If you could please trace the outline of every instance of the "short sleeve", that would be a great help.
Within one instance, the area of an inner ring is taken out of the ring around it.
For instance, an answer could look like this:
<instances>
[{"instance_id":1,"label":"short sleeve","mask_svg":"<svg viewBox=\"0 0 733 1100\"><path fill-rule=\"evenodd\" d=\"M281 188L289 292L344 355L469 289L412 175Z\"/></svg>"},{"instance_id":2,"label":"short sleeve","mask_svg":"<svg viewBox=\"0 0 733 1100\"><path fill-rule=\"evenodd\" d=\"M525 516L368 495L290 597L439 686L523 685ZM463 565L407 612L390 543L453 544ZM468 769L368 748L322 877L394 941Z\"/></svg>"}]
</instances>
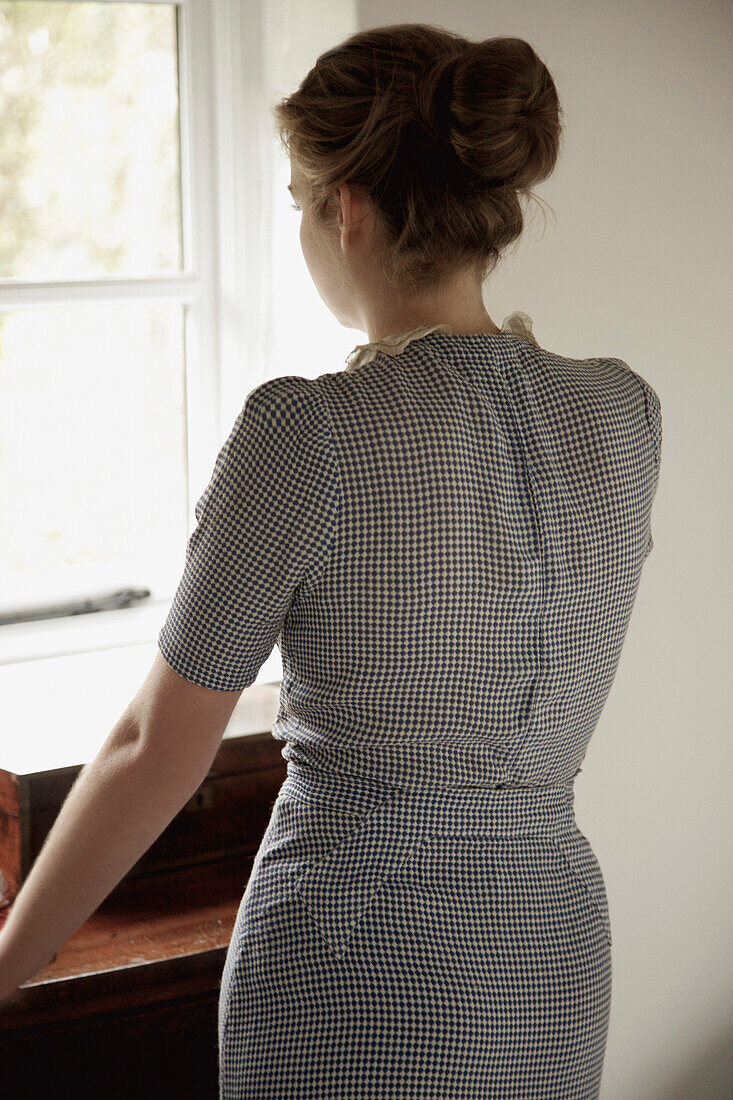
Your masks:
<instances>
[{"instance_id":1,"label":"short sleeve","mask_svg":"<svg viewBox=\"0 0 733 1100\"><path fill-rule=\"evenodd\" d=\"M637 375L643 390L645 402L645 411L647 423L650 432L653 460L654 480L652 492L652 501L656 495L658 484L661 461L662 437L662 426L661 403L658 395L651 385L643 378ZM654 542L650 526L649 535L645 557L650 553L654 546Z\"/></svg>"},{"instance_id":2,"label":"short sleeve","mask_svg":"<svg viewBox=\"0 0 733 1100\"><path fill-rule=\"evenodd\" d=\"M195 508L197 524L188 541L185 568L166 619L158 637L158 646L167 663L185 679L222 691L242 690L252 684L273 648L297 588L305 578L315 578L329 561L339 506L338 473L325 398L314 381L293 375L268 380L251 392L217 458L211 479Z\"/></svg>"},{"instance_id":3,"label":"short sleeve","mask_svg":"<svg viewBox=\"0 0 733 1100\"><path fill-rule=\"evenodd\" d=\"M621 359L614 358L607 360L619 366L633 379L640 389L643 401L638 404L639 413L644 409L644 417L648 431L644 433L647 439L648 451L651 460L650 503L654 501L658 486L661 460L662 440L662 416L659 396L647 380L631 368L627 362ZM648 556L654 546L650 520L646 547L644 557Z\"/></svg>"}]
</instances>

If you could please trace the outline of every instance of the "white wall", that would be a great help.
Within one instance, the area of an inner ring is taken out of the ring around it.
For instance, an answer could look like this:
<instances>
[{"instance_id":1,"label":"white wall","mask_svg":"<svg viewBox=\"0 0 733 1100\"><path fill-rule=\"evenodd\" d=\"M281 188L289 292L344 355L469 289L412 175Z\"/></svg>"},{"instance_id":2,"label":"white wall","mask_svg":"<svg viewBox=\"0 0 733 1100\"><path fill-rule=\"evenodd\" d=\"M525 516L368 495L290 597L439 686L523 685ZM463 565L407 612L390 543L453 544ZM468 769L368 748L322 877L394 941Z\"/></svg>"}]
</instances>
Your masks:
<instances>
[{"instance_id":1,"label":"white wall","mask_svg":"<svg viewBox=\"0 0 733 1100\"><path fill-rule=\"evenodd\" d=\"M359 0L359 29L407 21L439 24L476 40L506 34L528 39L552 71L565 111L565 142L556 173L536 191L556 212L534 218L516 252L488 279L484 296L489 314L498 323L515 308L529 312L539 344L568 356L619 356L650 381L661 397L664 436L661 477L652 520L655 547L648 558L615 682L576 783L576 817L602 863L609 896L614 945L612 1012L601 1100L696 1100L733 1096L733 867L731 618L731 462L733 367L730 350L733 135L733 6L723 0L583 3L579 0L466 2L450 7L442 0Z\"/></svg>"}]
</instances>

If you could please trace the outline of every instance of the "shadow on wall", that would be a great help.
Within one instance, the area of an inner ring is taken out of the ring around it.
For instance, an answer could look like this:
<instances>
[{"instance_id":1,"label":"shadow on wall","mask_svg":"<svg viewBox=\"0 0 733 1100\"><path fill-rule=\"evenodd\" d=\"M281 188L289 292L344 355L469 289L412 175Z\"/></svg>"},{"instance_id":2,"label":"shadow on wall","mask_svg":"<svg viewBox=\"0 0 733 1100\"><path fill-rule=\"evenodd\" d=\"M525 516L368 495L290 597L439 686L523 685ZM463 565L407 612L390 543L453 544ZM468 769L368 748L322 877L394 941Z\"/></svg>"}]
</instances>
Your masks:
<instances>
[{"instance_id":1,"label":"shadow on wall","mask_svg":"<svg viewBox=\"0 0 733 1100\"><path fill-rule=\"evenodd\" d=\"M655 1100L730 1100L733 1096L733 1024L729 1024L727 1028L719 1031L683 1070L656 1095Z\"/></svg>"}]
</instances>

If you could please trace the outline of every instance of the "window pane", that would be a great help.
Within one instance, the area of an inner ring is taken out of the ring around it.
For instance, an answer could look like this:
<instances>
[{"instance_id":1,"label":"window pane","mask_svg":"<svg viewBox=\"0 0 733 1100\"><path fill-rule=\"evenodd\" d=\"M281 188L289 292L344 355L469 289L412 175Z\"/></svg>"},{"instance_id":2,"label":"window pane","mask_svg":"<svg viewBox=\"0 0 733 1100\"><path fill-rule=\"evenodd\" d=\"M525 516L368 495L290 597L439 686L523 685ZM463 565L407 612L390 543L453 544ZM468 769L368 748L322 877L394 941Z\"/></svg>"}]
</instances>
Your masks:
<instances>
[{"instance_id":1,"label":"window pane","mask_svg":"<svg viewBox=\"0 0 733 1100\"><path fill-rule=\"evenodd\" d=\"M182 269L176 5L25 0L0 4L0 277L46 280L125 275L143 277Z\"/></svg>"},{"instance_id":2,"label":"window pane","mask_svg":"<svg viewBox=\"0 0 733 1100\"><path fill-rule=\"evenodd\" d=\"M28 309L0 316L0 603L4 610L91 594L112 587L149 587L155 597L173 595L188 534L183 306L176 303L135 303Z\"/></svg>"}]
</instances>

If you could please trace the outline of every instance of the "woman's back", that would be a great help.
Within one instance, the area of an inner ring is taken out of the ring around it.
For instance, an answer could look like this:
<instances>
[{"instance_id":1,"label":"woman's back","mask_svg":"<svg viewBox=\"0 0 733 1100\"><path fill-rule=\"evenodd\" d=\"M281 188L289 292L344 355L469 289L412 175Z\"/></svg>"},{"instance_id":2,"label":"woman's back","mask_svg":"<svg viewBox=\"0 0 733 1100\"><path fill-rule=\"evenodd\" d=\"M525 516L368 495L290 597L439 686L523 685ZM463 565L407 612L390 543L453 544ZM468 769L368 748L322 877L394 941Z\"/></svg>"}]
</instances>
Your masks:
<instances>
[{"instance_id":1,"label":"woman's back","mask_svg":"<svg viewBox=\"0 0 733 1100\"><path fill-rule=\"evenodd\" d=\"M283 659L283 680L274 736L285 740L284 758L401 785L452 783L538 785L564 781L577 773L611 687L646 555L652 545L650 518L659 467L659 399L647 382L616 358L574 360L543 350L530 336L427 332L388 354L377 345L364 346L347 370L309 380L291 375L265 382L247 400L268 422L268 436L256 439L243 415L228 442L228 469L249 478L237 491L253 499L268 484L268 500L258 509L258 546L253 548L246 529L254 520L240 509L216 565L211 560L224 521L211 506L203 519L212 527L205 550L217 589L207 592L209 628L205 634L173 633L174 617L186 614L183 590L160 640L163 654L182 674L219 662L216 687L241 688L254 681L261 655L276 635ZM235 607L227 620L214 614L233 600L245 576L252 613L237 643ZM292 593L293 568L303 573ZM210 627L218 621L228 638Z\"/></svg>"}]
</instances>

